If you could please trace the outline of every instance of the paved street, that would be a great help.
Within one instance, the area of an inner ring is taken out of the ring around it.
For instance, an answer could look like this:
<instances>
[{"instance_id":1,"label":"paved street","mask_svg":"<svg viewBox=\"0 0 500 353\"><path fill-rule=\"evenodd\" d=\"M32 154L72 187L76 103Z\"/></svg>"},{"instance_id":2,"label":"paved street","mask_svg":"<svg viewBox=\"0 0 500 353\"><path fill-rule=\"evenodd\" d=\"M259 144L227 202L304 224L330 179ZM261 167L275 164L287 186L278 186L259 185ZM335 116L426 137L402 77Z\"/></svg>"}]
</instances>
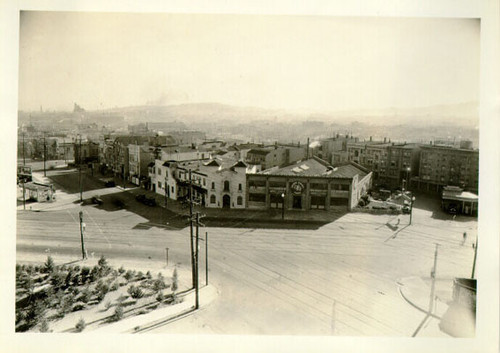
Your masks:
<instances>
[{"instance_id":1,"label":"paved street","mask_svg":"<svg viewBox=\"0 0 500 353\"><path fill-rule=\"evenodd\" d=\"M398 282L408 277L421 277L427 284L433 263L435 242L440 243L436 278L443 280L470 276L473 258L471 241L475 240L477 223L472 218L440 219L432 216L432 211L415 208L412 226L405 227L409 220L409 216L402 216L399 228L395 229L396 220L394 216L349 213L318 229L299 230L236 228L202 228L199 234L209 233L209 280L219 291L218 299L194 315L159 328L155 332L184 333L339 335L411 336L425 315L406 302L398 293ZM182 284L189 287L189 228L177 230L153 224L144 217L125 209L105 209L91 205L82 206L68 201L77 198L76 194L61 194L58 200L40 212L18 210L17 256L19 261L44 261L49 252L58 263L76 260L81 256L78 217L78 211L83 210L86 227L86 245L89 255L97 257L103 254L115 265L124 264L141 268L159 269L165 266L165 247L169 247L169 265L176 264L184 275ZM204 242L201 242L200 275L203 284L205 272ZM116 188L93 191L98 194L121 192ZM465 230L468 234L467 241L462 246L462 235ZM67 207L56 207L58 203L67 202Z\"/></svg>"}]
</instances>

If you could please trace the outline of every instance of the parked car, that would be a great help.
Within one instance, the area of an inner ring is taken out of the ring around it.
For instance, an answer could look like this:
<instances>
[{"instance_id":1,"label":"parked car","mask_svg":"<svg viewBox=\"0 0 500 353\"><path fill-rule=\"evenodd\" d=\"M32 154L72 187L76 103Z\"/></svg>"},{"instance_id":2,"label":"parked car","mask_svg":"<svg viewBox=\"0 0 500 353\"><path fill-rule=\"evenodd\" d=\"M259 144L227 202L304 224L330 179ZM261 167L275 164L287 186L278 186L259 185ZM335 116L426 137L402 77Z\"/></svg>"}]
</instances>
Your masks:
<instances>
[{"instance_id":1,"label":"parked car","mask_svg":"<svg viewBox=\"0 0 500 353\"><path fill-rule=\"evenodd\" d=\"M155 206L156 204L156 199L153 197L148 197L144 194L140 194L135 197L137 201L149 206Z\"/></svg>"},{"instance_id":2,"label":"parked car","mask_svg":"<svg viewBox=\"0 0 500 353\"><path fill-rule=\"evenodd\" d=\"M454 208L450 208L448 211L449 214L455 215L457 214L457 210Z\"/></svg>"},{"instance_id":3,"label":"parked car","mask_svg":"<svg viewBox=\"0 0 500 353\"><path fill-rule=\"evenodd\" d=\"M114 187L116 186L115 181L111 180L109 180L105 182L105 187Z\"/></svg>"},{"instance_id":4,"label":"parked car","mask_svg":"<svg viewBox=\"0 0 500 353\"><path fill-rule=\"evenodd\" d=\"M403 214L410 214L411 210L410 206L404 206L402 209Z\"/></svg>"}]
</instances>

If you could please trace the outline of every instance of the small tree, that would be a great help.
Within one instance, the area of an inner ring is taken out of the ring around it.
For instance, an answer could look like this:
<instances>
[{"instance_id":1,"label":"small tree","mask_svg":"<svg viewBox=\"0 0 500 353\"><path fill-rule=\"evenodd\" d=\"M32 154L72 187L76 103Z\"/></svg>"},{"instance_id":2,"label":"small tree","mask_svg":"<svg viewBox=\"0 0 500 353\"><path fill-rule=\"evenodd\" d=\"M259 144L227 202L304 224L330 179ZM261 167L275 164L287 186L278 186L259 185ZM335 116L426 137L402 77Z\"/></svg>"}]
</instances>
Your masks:
<instances>
[{"instance_id":1,"label":"small tree","mask_svg":"<svg viewBox=\"0 0 500 353\"><path fill-rule=\"evenodd\" d=\"M98 266L103 268L107 268L108 266L107 260L106 259L104 255L101 255L100 259L98 261Z\"/></svg>"},{"instance_id":2,"label":"small tree","mask_svg":"<svg viewBox=\"0 0 500 353\"><path fill-rule=\"evenodd\" d=\"M156 299L159 303L163 302L164 298L163 292L161 291L159 291L156 297Z\"/></svg>"},{"instance_id":3,"label":"small tree","mask_svg":"<svg viewBox=\"0 0 500 353\"><path fill-rule=\"evenodd\" d=\"M76 332L82 332L85 328L86 327L86 323L84 319L82 318L80 318L80 319L76 324L75 326Z\"/></svg>"},{"instance_id":4,"label":"small tree","mask_svg":"<svg viewBox=\"0 0 500 353\"><path fill-rule=\"evenodd\" d=\"M41 323L40 324L40 332L44 333L49 332L49 327L48 323L46 319L42 319Z\"/></svg>"},{"instance_id":5,"label":"small tree","mask_svg":"<svg viewBox=\"0 0 500 353\"><path fill-rule=\"evenodd\" d=\"M54 271L55 267L54 261L53 260L51 256L49 255L47 258L47 260L44 265L44 270L45 272L50 274Z\"/></svg>"},{"instance_id":6,"label":"small tree","mask_svg":"<svg viewBox=\"0 0 500 353\"><path fill-rule=\"evenodd\" d=\"M174 268L174 269L172 277L172 281L171 288L172 292L176 292L178 288L178 279L177 268Z\"/></svg>"},{"instance_id":7,"label":"small tree","mask_svg":"<svg viewBox=\"0 0 500 353\"><path fill-rule=\"evenodd\" d=\"M128 270L125 274L124 277L127 281L129 281L134 277L135 273L135 271Z\"/></svg>"},{"instance_id":8,"label":"small tree","mask_svg":"<svg viewBox=\"0 0 500 353\"><path fill-rule=\"evenodd\" d=\"M144 293L140 287L137 287L133 285L132 286L128 288L128 292L132 298L136 299L141 298L144 296Z\"/></svg>"},{"instance_id":9,"label":"small tree","mask_svg":"<svg viewBox=\"0 0 500 353\"><path fill-rule=\"evenodd\" d=\"M114 321L118 321L122 319L124 314L123 309L121 305L117 305L119 306L116 306L115 311L113 317L112 317Z\"/></svg>"}]
</instances>

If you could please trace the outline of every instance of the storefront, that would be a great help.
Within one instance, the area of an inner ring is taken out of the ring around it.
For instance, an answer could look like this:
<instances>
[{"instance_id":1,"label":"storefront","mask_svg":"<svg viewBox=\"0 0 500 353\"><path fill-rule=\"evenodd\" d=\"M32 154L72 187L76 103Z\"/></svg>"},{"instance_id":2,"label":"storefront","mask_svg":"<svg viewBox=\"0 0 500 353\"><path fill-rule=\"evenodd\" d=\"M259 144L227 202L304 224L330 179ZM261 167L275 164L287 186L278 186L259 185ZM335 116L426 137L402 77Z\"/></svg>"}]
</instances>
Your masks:
<instances>
[{"instance_id":1,"label":"storefront","mask_svg":"<svg viewBox=\"0 0 500 353\"><path fill-rule=\"evenodd\" d=\"M443 188L442 199L442 209L447 212L458 214L462 214L466 215L477 216L478 212L478 196L470 192L463 191L461 188L453 186L447 186Z\"/></svg>"},{"instance_id":2,"label":"storefront","mask_svg":"<svg viewBox=\"0 0 500 353\"><path fill-rule=\"evenodd\" d=\"M371 172L358 165L351 163L336 167L332 166L316 157L282 168L273 168L257 173L247 175L247 202L248 208L259 209L284 208L288 210L328 210L340 207L350 209L358 203L360 197L367 192L371 185Z\"/></svg>"}]
</instances>

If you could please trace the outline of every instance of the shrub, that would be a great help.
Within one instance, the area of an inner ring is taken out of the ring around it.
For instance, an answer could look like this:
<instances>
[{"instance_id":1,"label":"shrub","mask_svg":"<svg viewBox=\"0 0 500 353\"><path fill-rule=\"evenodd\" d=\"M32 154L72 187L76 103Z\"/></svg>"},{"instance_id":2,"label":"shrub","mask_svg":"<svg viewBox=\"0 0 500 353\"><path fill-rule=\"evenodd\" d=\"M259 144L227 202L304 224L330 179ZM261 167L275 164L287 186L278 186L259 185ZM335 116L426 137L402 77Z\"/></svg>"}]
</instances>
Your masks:
<instances>
[{"instance_id":1,"label":"shrub","mask_svg":"<svg viewBox=\"0 0 500 353\"><path fill-rule=\"evenodd\" d=\"M98 280L100 277L101 273L100 268L96 265L95 265L90 272L89 276L90 282L94 282Z\"/></svg>"},{"instance_id":2,"label":"shrub","mask_svg":"<svg viewBox=\"0 0 500 353\"><path fill-rule=\"evenodd\" d=\"M26 313L25 320L28 326L31 327L35 326L39 321L42 317L44 313L44 309L42 305L38 302L34 301L29 307Z\"/></svg>"},{"instance_id":3,"label":"shrub","mask_svg":"<svg viewBox=\"0 0 500 353\"><path fill-rule=\"evenodd\" d=\"M123 266L122 266L118 269L118 273L121 274L125 273L125 270Z\"/></svg>"},{"instance_id":4,"label":"shrub","mask_svg":"<svg viewBox=\"0 0 500 353\"><path fill-rule=\"evenodd\" d=\"M115 281L110 287L110 291L116 291L119 287L119 286L118 282Z\"/></svg>"},{"instance_id":5,"label":"shrub","mask_svg":"<svg viewBox=\"0 0 500 353\"><path fill-rule=\"evenodd\" d=\"M116 308L112 318L114 321L118 321L122 319L124 314L123 309L119 304Z\"/></svg>"},{"instance_id":6,"label":"shrub","mask_svg":"<svg viewBox=\"0 0 500 353\"><path fill-rule=\"evenodd\" d=\"M98 266L101 267L107 267L108 265L107 261L104 255L101 255L100 259L98 261Z\"/></svg>"},{"instance_id":7,"label":"shrub","mask_svg":"<svg viewBox=\"0 0 500 353\"><path fill-rule=\"evenodd\" d=\"M142 298L144 295L144 293L140 287L137 287L133 285L132 286L128 288L127 292L129 293L131 297L135 299Z\"/></svg>"},{"instance_id":8,"label":"shrub","mask_svg":"<svg viewBox=\"0 0 500 353\"><path fill-rule=\"evenodd\" d=\"M49 332L49 326L47 320L43 319L42 320L40 324L40 332L44 333Z\"/></svg>"},{"instance_id":9,"label":"shrub","mask_svg":"<svg viewBox=\"0 0 500 353\"><path fill-rule=\"evenodd\" d=\"M159 291L156 297L156 300L161 303L162 301L163 303L164 297L163 292L161 291Z\"/></svg>"},{"instance_id":10,"label":"shrub","mask_svg":"<svg viewBox=\"0 0 500 353\"><path fill-rule=\"evenodd\" d=\"M82 318L80 318L80 319L75 326L76 332L81 332L85 329L86 325L85 320Z\"/></svg>"},{"instance_id":11,"label":"shrub","mask_svg":"<svg viewBox=\"0 0 500 353\"><path fill-rule=\"evenodd\" d=\"M86 306L85 304L81 302L78 302L74 304L71 310L71 311L75 312L76 311L83 310Z\"/></svg>"},{"instance_id":12,"label":"shrub","mask_svg":"<svg viewBox=\"0 0 500 353\"><path fill-rule=\"evenodd\" d=\"M108 308L111 308L112 304L109 300L105 303L104 307L106 311L110 309Z\"/></svg>"},{"instance_id":13,"label":"shrub","mask_svg":"<svg viewBox=\"0 0 500 353\"><path fill-rule=\"evenodd\" d=\"M44 265L44 271L49 274L53 272L55 268L55 265L53 260L51 256L49 255L47 258L47 260Z\"/></svg>"},{"instance_id":14,"label":"shrub","mask_svg":"<svg viewBox=\"0 0 500 353\"><path fill-rule=\"evenodd\" d=\"M82 284L86 283L88 281L90 274L91 269L90 268L85 266L86 267L82 267L80 272L81 280Z\"/></svg>"},{"instance_id":15,"label":"shrub","mask_svg":"<svg viewBox=\"0 0 500 353\"><path fill-rule=\"evenodd\" d=\"M153 290L156 292L160 291L166 287L164 280L161 278L154 280L153 285Z\"/></svg>"},{"instance_id":16,"label":"shrub","mask_svg":"<svg viewBox=\"0 0 500 353\"><path fill-rule=\"evenodd\" d=\"M146 276L147 279L152 279L152 275L150 271L147 271Z\"/></svg>"},{"instance_id":17,"label":"shrub","mask_svg":"<svg viewBox=\"0 0 500 353\"><path fill-rule=\"evenodd\" d=\"M65 285L67 276L63 275L65 274L61 272L53 272L50 279L50 282L53 286L56 291L60 289Z\"/></svg>"},{"instance_id":18,"label":"shrub","mask_svg":"<svg viewBox=\"0 0 500 353\"><path fill-rule=\"evenodd\" d=\"M173 273L172 277L172 281L171 288L172 292L176 292L178 288L178 277L177 270L175 267Z\"/></svg>"},{"instance_id":19,"label":"shrub","mask_svg":"<svg viewBox=\"0 0 500 353\"><path fill-rule=\"evenodd\" d=\"M140 271L137 273L137 280L142 280L146 278L143 273L144 272Z\"/></svg>"},{"instance_id":20,"label":"shrub","mask_svg":"<svg viewBox=\"0 0 500 353\"><path fill-rule=\"evenodd\" d=\"M134 277L134 273L135 271L128 270L125 274L124 277L127 281L129 281Z\"/></svg>"},{"instance_id":21,"label":"shrub","mask_svg":"<svg viewBox=\"0 0 500 353\"><path fill-rule=\"evenodd\" d=\"M91 296L91 292L89 288L87 287L83 289L80 294L79 299L80 300L85 303L86 303L90 300Z\"/></svg>"}]
</instances>

